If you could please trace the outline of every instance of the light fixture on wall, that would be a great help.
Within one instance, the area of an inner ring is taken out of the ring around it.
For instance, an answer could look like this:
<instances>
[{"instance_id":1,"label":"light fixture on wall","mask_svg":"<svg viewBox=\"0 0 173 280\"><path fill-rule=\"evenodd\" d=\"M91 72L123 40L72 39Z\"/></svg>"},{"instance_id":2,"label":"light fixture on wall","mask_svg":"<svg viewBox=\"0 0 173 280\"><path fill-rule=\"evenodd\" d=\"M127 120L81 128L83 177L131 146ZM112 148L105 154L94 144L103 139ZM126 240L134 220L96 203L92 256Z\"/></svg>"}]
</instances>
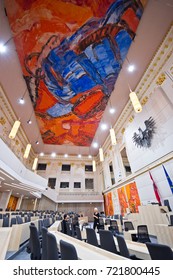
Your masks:
<instances>
[{"instance_id":1,"label":"light fixture on wall","mask_svg":"<svg viewBox=\"0 0 173 280\"><path fill-rule=\"evenodd\" d=\"M34 160L32 168L33 171L35 171L37 167L38 162L38 158L37 156Z\"/></svg>"},{"instance_id":2,"label":"light fixture on wall","mask_svg":"<svg viewBox=\"0 0 173 280\"><path fill-rule=\"evenodd\" d=\"M14 124L10 132L9 137L10 139L14 139L17 133L21 123L19 120L16 120L14 123Z\"/></svg>"},{"instance_id":3,"label":"light fixture on wall","mask_svg":"<svg viewBox=\"0 0 173 280\"><path fill-rule=\"evenodd\" d=\"M100 161L103 162L104 160L103 149L101 148L99 148L99 153Z\"/></svg>"},{"instance_id":4,"label":"light fixture on wall","mask_svg":"<svg viewBox=\"0 0 173 280\"><path fill-rule=\"evenodd\" d=\"M30 152L31 146L32 145L28 143L25 150L23 158L24 157L26 160L28 157Z\"/></svg>"},{"instance_id":5,"label":"light fixture on wall","mask_svg":"<svg viewBox=\"0 0 173 280\"><path fill-rule=\"evenodd\" d=\"M94 159L92 162L93 172L96 172L96 163Z\"/></svg>"},{"instance_id":6,"label":"light fixture on wall","mask_svg":"<svg viewBox=\"0 0 173 280\"><path fill-rule=\"evenodd\" d=\"M126 60L128 63L128 67L127 68L128 72L132 72L130 73L134 72L135 68L135 65L129 62L129 60L126 55Z\"/></svg>"},{"instance_id":7,"label":"light fixture on wall","mask_svg":"<svg viewBox=\"0 0 173 280\"><path fill-rule=\"evenodd\" d=\"M117 143L114 129L112 128L110 129L110 133L111 141L112 145L116 145Z\"/></svg>"}]
</instances>

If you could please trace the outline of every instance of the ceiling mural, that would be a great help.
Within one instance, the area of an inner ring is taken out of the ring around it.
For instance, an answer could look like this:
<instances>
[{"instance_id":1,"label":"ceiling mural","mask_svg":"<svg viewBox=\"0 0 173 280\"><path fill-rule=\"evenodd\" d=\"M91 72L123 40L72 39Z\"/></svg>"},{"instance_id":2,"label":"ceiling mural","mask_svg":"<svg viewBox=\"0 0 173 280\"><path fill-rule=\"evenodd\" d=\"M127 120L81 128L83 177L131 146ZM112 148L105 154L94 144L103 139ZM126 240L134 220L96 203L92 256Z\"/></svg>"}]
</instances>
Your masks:
<instances>
[{"instance_id":1,"label":"ceiling mural","mask_svg":"<svg viewBox=\"0 0 173 280\"><path fill-rule=\"evenodd\" d=\"M23 73L39 125L44 144L66 144L82 146L90 146L110 96L112 92L123 62L127 54L129 48L135 36L136 30L143 12L143 6L146 1L132 0L61 0L5 0L7 14L10 24Z\"/></svg>"}]
</instances>

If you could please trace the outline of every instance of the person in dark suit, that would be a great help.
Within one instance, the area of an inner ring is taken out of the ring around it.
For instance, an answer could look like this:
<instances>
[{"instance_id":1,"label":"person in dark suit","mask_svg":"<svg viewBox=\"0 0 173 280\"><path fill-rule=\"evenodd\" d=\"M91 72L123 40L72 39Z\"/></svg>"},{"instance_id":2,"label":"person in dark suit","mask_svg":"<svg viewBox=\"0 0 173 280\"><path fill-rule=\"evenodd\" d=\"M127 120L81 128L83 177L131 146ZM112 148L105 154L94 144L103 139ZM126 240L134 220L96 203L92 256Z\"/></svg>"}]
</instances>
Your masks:
<instances>
[{"instance_id":1,"label":"person in dark suit","mask_svg":"<svg viewBox=\"0 0 173 280\"><path fill-rule=\"evenodd\" d=\"M62 233L67 234L67 229L68 215L66 214L64 214L63 219L61 223L62 231Z\"/></svg>"},{"instance_id":2,"label":"person in dark suit","mask_svg":"<svg viewBox=\"0 0 173 280\"><path fill-rule=\"evenodd\" d=\"M94 208L94 215L93 213L94 221L93 228L95 231L96 226L98 230L99 224L99 213L97 208Z\"/></svg>"}]
</instances>

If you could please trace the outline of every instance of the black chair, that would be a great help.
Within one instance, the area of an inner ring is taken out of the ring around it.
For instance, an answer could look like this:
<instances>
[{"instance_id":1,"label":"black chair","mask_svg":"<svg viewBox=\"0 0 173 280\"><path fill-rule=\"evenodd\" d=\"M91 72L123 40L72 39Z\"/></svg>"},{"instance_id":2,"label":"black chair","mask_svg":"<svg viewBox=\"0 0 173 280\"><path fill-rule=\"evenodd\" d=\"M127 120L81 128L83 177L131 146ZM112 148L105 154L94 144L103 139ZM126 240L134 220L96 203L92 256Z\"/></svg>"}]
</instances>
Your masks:
<instances>
[{"instance_id":1,"label":"black chair","mask_svg":"<svg viewBox=\"0 0 173 280\"><path fill-rule=\"evenodd\" d=\"M47 260L47 235L48 229L44 227L43 226L41 230L42 234L42 258L40 259L44 260Z\"/></svg>"},{"instance_id":2,"label":"black chair","mask_svg":"<svg viewBox=\"0 0 173 280\"><path fill-rule=\"evenodd\" d=\"M12 225L17 223L16 220L16 218L14 217L11 218L10 227L12 227Z\"/></svg>"},{"instance_id":3,"label":"black chair","mask_svg":"<svg viewBox=\"0 0 173 280\"><path fill-rule=\"evenodd\" d=\"M103 218L99 218L99 223L97 227L98 227L98 230L103 229L104 231L104 219Z\"/></svg>"},{"instance_id":4,"label":"black chair","mask_svg":"<svg viewBox=\"0 0 173 280\"><path fill-rule=\"evenodd\" d=\"M50 260L58 260L59 258L58 250L57 245L56 239L54 235L52 233L48 232L47 233L47 259Z\"/></svg>"},{"instance_id":5,"label":"black chair","mask_svg":"<svg viewBox=\"0 0 173 280\"><path fill-rule=\"evenodd\" d=\"M37 229L35 225L32 224L29 226L30 230L30 240L31 256L31 260L40 260L41 258L41 247L40 243Z\"/></svg>"},{"instance_id":6,"label":"black chair","mask_svg":"<svg viewBox=\"0 0 173 280\"><path fill-rule=\"evenodd\" d=\"M74 246L74 245L71 244L62 240L60 240L60 248L61 256L61 260L78 260L78 258L76 250Z\"/></svg>"},{"instance_id":7,"label":"black chair","mask_svg":"<svg viewBox=\"0 0 173 280\"><path fill-rule=\"evenodd\" d=\"M88 243L94 246L99 247L99 246L96 235L95 230L91 228L86 228L87 242Z\"/></svg>"},{"instance_id":8,"label":"black chair","mask_svg":"<svg viewBox=\"0 0 173 280\"><path fill-rule=\"evenodd\" d=\"M79 226L76 226L76 236L78 240L85 241L85 243L87 239L83 239L81 234L81 230L80 230Z\"/></svg>"},{"instance_id":9,"label":"black chair","mask_svg":"<svg viewBox=\"0 0 173 280\"><path fill-rule=\"evenodd\" d=\"M16 216L17 225L18 224L22 224L23 222L23 221L22 217L18 216Z\"/></svg>"},{"instance_id":10,"label":"black chair","mask_svg":"<svg viewBox=\"0 0 173 280\"><path fill-rule=\"evenodd\" d=\"M119 230L118 225L116 220L111 220L110 222L110 226L108 228L112 233L115 237L116 234L119 234Z\"/></svg>"},{"instance_id":11,"label":"black chair","mask_svg":"<svg viewBox=\"0 0 173 280\"><path fill-rule=\"evenodd\" d=\"M125 231L134 230L134 227L132 222L130 221L125 221L124 224L124 229Z\"/></svg>"},{"instance_id":12,"label":"black chair","mask_svg":"<svg viewBox=\"0 0 173 280\"><path fill-rule=\"evenodd\" d=\"M2 227L9 227L9 217L8 216L4 216L3 219Z\"/></svg>"},{"instance_id":13,"label":"black chair","mask_svg":"<svg viewBox=\"0 0 173 280\"><path fill-rule=\"evenodd\" d=\"M146 245L150 254L151 259L154 260L173 260L173 252L171 248L169 246L165 245L147 242Z\"/></svg>"},{"instance_id":14,"label":"black chair","mask_svg":"<svg viewBox=\"0 0 173 280\"><path fill-rule=\"evenodd\" d=\"M173 215L170 215L170 225L173 226Z\"/></svg>"},{"instance_id":15,"label":"black chair","mask_svg":"<svg viewBox=\"0 0 173 280\"><path fill-rule=\"evenodd\" d=\"M111 218L110 220L110 218L106 218L105 221L105 225L110 225Z\"/></svg>"},{"instance_id":16,"label":"black chair","mask_svg":"<svg viewBox=\"0 0 173 280\"><path fill-rule=\"evenodd\" d=\"M130 256L129 251L127 247L126 242L123 236L119 235L116 235L117 240L120 254L121 256L132 259L137 259L135 255L131 255Z\"/></svg>"},{"instance_id":17,"label":"black chair","mask_svg":"<svg viewBox=\"0 0 173 280\"><path fill-rule=\"evenodd\" d=\"M72 236L71 223L67 222L66 225L67 231L67 235Z\"/></svg>"},{"instance_id":18,"label":"black chair","mask_svg":"<svg viewBox=\"0 0 173 280\"><path fill-rule=\"evenodd\" d=\"M149 237L147 225L138 225L137 228L137 242L143 243L150 242L151 242L150 238Z\"/></svg>"},{"instance_id":19,"label":"black chair","mask_svg":"<svg viewBox=\"0 0 173 280\"><path fill-rule=\"evenodd\" d=\"M108 251L113 253L118 254L118 252L115 244L113 235L111 231L105 230L101 230L99 231L100 237L100 244L101 248Z\"/></svg>"}]
</instances>

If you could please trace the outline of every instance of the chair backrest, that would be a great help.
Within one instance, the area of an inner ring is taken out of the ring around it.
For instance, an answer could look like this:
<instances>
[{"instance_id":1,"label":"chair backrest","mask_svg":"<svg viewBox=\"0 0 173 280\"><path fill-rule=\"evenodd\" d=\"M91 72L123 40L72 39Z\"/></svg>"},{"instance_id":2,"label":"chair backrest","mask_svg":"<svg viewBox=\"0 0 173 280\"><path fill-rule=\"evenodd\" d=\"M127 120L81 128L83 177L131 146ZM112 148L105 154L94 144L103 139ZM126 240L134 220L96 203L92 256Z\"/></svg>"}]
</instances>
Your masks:
<instances>
[{"instance_id":1,"label":"chair backrest","mask_svg":"<svg viewBox=\"0 0 173 280\"><path fill-rule=\"evenodd\" d=\"M67 225L66 227L67 222L64 220L62 220L61 223L61 229L62 233L67 234Z\"/></svg>"},{"instance_id":2,"label":"chair backrest","mask_svg":"<svg viewBox=\"0 0 173 280\"><path fill-rule=\"evenodd\" d=\"M170 215L170 225L172 225L173 227L173 215Z\"/></svg>"},{"instance_id":3,"label":"chair backrest","mask_svg":"<svg viewBox=\"0 0 173 280\"><path fill-rule=\"evenodd\" d=\"M117 221L115 220L111 220L110 223L111 226L118 226Z\"/></svg>"},{"instance_id":4,"label":"chair backrest","mask_svg":"<svg viewBox=\"0 0 173 280\"><path fill-rule=\"evenodd\" d=\"M59 259L58 252L57 244L55 236L52 233L48 232L47 233L47 259L50 260L57 260Z\"/></svg>"},{"instance_id":5,"label":"chair backrest","mask_svg":"<svg viewBox=\"0 0 173 280\"><path fill-rule=\"evenodd\" d=\"M47 260L47 235L48 229L44 227L43 226L41 230L42 234L42 258L40 259L44 260Z\"/></svg>"},{"instance_id":6,"label":"chair backrest","mask_svg":"<svg viewBox=\"0 0 173 280\"><path fill-rule=\"evenodd\" d=\"M77 225L76 227L76 231L77 239L82 240L81 232L79 227Z\"/></svg>"},{"instance_id":7,"label":"chair backrest","mask_svg":"<svg viewBox=\"0 0 173 280\"><path fill-rule=\"evenodd\" d=\"M110 218L106 218L105 221L105 225L110 225L111 218L110 220Z\"/></svg>"},{"instance_id":8,"label":"chair backrest","mask_svg":"<svg viewBox=\"0 0 173 280\"><path fill-rule=\"evenodd\" d=\"M17 223L16 220L16 218L14 217L11 218L10 227L12 226L12 225Z\"/></svg>"},{"instance_id":9,"label":"chair backrest","mask_svg":"<svg viewBox=\"0 0 173 280\"><path fill-rule=\"evenodd\" d=\"M130 257L129 251L127 247L126 242L123 236L119 235L116 235L117 240L119 249L120 255L127 258L131 258Z\"/></svg>"},{"instance_id":10,"label":"chair backrest","mask_svg":"<svg viewBox=\"0 0 173 280\"><path fill-rule=\"evenodd\" d=\"M173 260L173 252L171 248L169 246L165 245L147 242L146 245L150 254L151 259L154 260Z\"/></svg>"},{"instance_id":11,"label":"chair backrest","mask_svg":"<svg viewBox=\"0 0 173 280\"><path fill-rule=\"evenodd\" d=\"M34 260L40 260L41 258L41 249L38 233L36 226L33 224L32 224L29 226L30 230L30 238L31 254L31 259Z\"/></svg>"},{"instance_id":12,"label":"chair backrest","mask_svg":"<svg viewBox=\"0 0 173 280\"><path fill-rule=\"evenodd\" d=\"M100 242L101 248L110 252L117 254L118 252L115 244L113 235L111 231L105 230L101 230L99 231L100 237Z\"/></svg>"},{"instance_id":13,"label":"chair backrest","mask_svg":"<svg viewBox=\"0 0 173 280\"><path fill-rule=\"evenodd\" d=\"M22 217L18 216L16 216L17 225L18 224L22 224L23 222L23 221Z\"/></svg>"},{"instance_id":14,"label":"chair backrest","mask_svg":"<svg viewBox=\"0 0 173 280\"><path fill-rule=\"evenodd\" d=\"M96 235L95 230L91 228L86 228L87 243L88 243L94 246L98 247L98 243Z\"/></svg>"},{"instance_id":15,"label":"chair backrest","mask_svg":"<svg viewBox=\"0 0 173 280\"><path fill-rule=\"evenodd\" d=\"M74 246L74 245L71 244L62 240L60 240L60 245L61 259L64 260L78 260L78 258L76 250Z\"/></svg>"},{"instance_id":16,"label":"chair backrest","mask_svg":"<svg viewBox=\"0 0 173 280\"><path fill-rule=\"evenodd\" d=\"M9 227L9 217L8 216L4 216L3 219L2 227Z\"/></svg>"},{"instance_id":17,"label":"chair backrest","mask_svg":"<svg viewBox=\"0 0 173 280\"><path fill-rule=\"evenodd\" d=\"M134 227L132 222L130 221L125 221L124 223L124 227L125 231L132 230L134 230Z\"/></svg>"},{"instance_id":18,"label":"chair backrest","mask_svg":"<svg viewBox=\"0 0 173 280\"><path fill-rule=\"evenodd\" d=\"M151 242L150 238L149 237L147 225L138 225L137 228L137 233L138 239L137 241L142 243Z\"/></svg>"}]
</instances>

